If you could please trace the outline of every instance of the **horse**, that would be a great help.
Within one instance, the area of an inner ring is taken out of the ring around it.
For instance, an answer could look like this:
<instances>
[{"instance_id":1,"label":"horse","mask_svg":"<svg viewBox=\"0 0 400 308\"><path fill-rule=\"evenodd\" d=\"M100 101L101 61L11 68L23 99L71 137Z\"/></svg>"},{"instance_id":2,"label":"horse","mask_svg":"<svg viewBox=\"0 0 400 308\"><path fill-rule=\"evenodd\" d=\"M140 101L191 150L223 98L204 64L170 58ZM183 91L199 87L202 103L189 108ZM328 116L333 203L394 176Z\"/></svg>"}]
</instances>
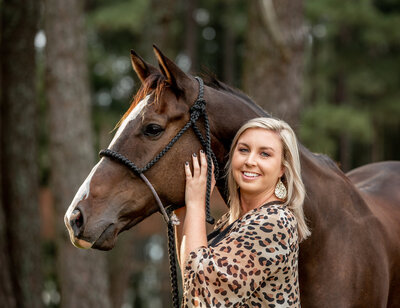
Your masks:
<instances>
[{"instance_id":1,"label":"horse","mask_svg":"<svg viewBox=\"0 0 400 308\"><path fill-rule=\"evenodd\" d=\"M303 208L313 235L300 244L299 265L299 274L301 301L302 307L400 307L400 167L400 162L384 162L363 166L345 175L328 156L313 153L299 143L303 179L307 193ZM107 157L102 157L82 184L65 215L65 222L72 242L76 247L108 250L114 247L119 233L129 229L154 213L160 210L156 202L151 187L156 191L162 204L184 206L184 195L185 179L183 165L192 155L204 147L192 130L187 130L153 166L144 172L152 187L146 185L145 181L121 163ZM142 84L130 107L120 121L118 129L108 148L113 151L120 153L136 166L145 167L190 120L190 111L199 94L199 83L194 77L185 73L154 45L154 51L159 67L152 66L131 50L132 66ZM248 119L271 116L243 93L224 84L213 77L209 77L204 86L205 109L208 116L211 145L217 165L223 167L226 163L231 142L236 132ZM226 198L225 178L221 176L217 180L216 186L222 196ZM198 120L199 130L204 133L206 129L205 123Z\"/></svg>"}]
</instances>

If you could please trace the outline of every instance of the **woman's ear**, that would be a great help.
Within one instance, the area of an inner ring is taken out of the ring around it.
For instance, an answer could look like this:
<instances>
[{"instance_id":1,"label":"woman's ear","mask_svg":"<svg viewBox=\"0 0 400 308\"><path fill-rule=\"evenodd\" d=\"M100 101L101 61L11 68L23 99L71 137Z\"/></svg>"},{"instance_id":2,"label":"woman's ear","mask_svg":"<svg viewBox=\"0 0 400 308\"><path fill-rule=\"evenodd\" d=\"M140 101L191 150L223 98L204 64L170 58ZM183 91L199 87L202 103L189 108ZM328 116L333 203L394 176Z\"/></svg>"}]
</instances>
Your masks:
<instances>
[{"instance_id":1,"label":"woman's ear","mask_svg":"<svg viewBox=\"0 0 400 308\"><path fill-rule=\"evenodd\" d=\"M282 163L281 168L280 177L279 175L280 178L285 174L286 168Z\"/></svg>"}]
</instances>

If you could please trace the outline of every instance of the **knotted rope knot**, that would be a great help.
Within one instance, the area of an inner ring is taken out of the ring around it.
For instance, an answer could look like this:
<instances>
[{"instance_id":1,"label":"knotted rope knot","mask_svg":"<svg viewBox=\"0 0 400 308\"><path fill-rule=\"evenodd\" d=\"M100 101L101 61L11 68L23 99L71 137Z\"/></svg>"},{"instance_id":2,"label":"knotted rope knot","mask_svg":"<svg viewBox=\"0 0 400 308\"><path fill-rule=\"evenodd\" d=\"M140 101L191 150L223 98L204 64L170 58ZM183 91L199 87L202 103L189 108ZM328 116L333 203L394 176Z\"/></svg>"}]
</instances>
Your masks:
<instances>
[{"instance_id":1,"label":"knotted rope knot","mask_svg":"<svg viewBox=\"0 0 400 308\"><path fill-rule=\"evenodd\" d=\"M202 114L205 114L206 110L206 103L204 99L200 99L196 101L196 102L190 109L190 118L192 123L196 122Z\"/></svg>"}]
</instances>

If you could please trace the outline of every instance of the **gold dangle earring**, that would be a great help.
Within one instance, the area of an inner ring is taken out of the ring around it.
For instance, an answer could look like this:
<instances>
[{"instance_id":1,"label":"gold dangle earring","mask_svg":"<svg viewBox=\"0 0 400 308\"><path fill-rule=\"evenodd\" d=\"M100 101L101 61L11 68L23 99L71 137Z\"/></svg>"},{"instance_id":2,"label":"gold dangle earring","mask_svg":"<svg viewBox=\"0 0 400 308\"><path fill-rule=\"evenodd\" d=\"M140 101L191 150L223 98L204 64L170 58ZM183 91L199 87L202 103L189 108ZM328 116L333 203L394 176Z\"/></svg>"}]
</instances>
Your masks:
<instances>
[{"instance_id":1,"label":"gold dangle earring","mask_svg":"<svg viewBox=\"0 0 400 308\"><path fill-rule=\"evenodd\" d=\"M274 192L276 197L282 200L286 198L287 194L287 190L285 186L281 180L281 178L279 178L279 180L275 188L275 190Z\"/></svg>"}]
</instances>

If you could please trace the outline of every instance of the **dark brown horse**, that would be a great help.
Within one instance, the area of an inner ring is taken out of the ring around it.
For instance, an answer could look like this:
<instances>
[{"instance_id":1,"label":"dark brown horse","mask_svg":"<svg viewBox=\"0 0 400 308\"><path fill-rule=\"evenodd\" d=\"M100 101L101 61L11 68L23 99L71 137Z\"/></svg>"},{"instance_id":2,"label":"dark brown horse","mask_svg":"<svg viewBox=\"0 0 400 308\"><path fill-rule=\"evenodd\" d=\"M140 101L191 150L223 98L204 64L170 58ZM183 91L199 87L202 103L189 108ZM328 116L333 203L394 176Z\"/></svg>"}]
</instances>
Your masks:
<instances>
[{"instance_id":1,"label":"dark brown horse","mask_svg":"<svg viewBox=\"0 0 400 308\"><path fill-rule=\"evenodd\" d=\"M300 145L303 178L307 192L305 213L312 231L312 236L301 244L299 261L301 302L304 307L400 307L400 162L387 162L368 165L350 172L347 176L326 156L313 154ZM198 94L199 86L196 80L183 72L155 47L160 70L149 65L132 51L132 64L143 84L131 107L123 118L119 128L109 148L124 155L141 168L163 149L189 119L189 111ZM122 165L108 158L102 158L82 185L66 214L65 220L72 242L78 247L108 250L114 246L119 233L130 228L158 210L153 195L141 179ZM208 80L204 90L211 130L212 148L221 167L225 165L231 141L239 127L247 120L256 117L269 115L243 94L215 80ZM188 130L160 160L145 173L159 195L164 204L184 205L184 163L192 153L199 151L201 145L193 131ZM224 194L224 179L218 179L217 187ZM205 129L199 121L200 129Z\"/></svg>"}]
</instances>

